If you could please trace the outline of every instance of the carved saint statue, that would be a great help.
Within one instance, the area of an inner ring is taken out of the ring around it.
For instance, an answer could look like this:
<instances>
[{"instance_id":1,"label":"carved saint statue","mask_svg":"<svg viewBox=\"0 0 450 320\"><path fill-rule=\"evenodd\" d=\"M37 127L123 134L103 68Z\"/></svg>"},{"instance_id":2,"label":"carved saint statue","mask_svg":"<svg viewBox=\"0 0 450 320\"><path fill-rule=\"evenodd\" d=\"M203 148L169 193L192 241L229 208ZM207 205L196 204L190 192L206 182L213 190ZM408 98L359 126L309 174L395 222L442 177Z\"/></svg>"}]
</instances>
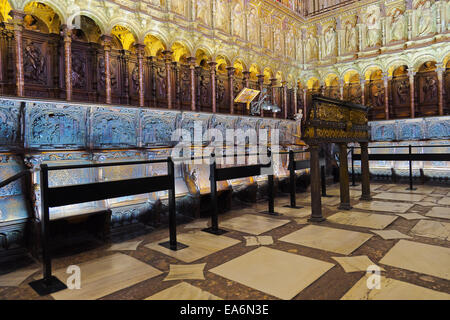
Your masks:
<instances>
[{"instance_id":1,"label":"carved saint statue","mask_svg":"<svg viewBox=\"0 0 450 320\"><path fill-rule=\"evenodd\" d=\"M348 52L352 52L356 51L357 47L357 35L355 26L353 26L349 21L345 26L345 34L344 47L347 53Z\"/></svg>"},{"instance_id":2,"label":"carved saint statue","mask_svg":"<svg viewBox=\"0 0 450 320\"><path fill-rule=\"evenodd\" d=\"M392 13L391 32L391 39L392 41L396 41L403 40L405 35L405 26L406 26L405 22L405 18L402 11L400 9L396 8L394 12Z\"/></svg>"},{"instance_id":3,"label":"carved saint statue","mask_svg":"<svg viewBox=\"0 0 450 320\"><path fill-rule=\"evenodd\" d=\"M409 81L405 80L403 80L398 84L397 89L397 96L401 104L405 104L408 100L409 95L410 91L410 86Z\"/></svg>"},{"instance_id":4,"label":"carved saint statue","mask_svg":"<svg viewBox=\"0 0 450 320\"><path fill-rule=\"evenodd\" d=\"M437 82L435 78L431 77L426 77L423 89L424 96L427 101L434 101L437 96Z\"/></svg>"},{"instance_id":5,"label":"carved saint statue","mask_svg":"<svg viewBox=\"0 0 450 320\"><path fill-rule=\"evenodd\" d=\"M209 7L209 0L197 0L196 8L197 16L196 14L197 19L201 21L204 24L209 25L209 20L208 16L210 12Z\"/></svg>"},{"instance_id":6,"label":"carved saint statue","mask_svg":"<svg viewBox=\"0 0 450 320\"><path fill-rule=\"evenodd\" d=\"M366 39L367 48L378 46L381 44L380 41L380 23L379 19L380 13L380 8L376 6L372 6L368 8L366 19L367 28Z\"/></svg>"},{"instance_id":7,"label":"carved saint statue","mask_svg":"<svg viewBox=\"0 0 450 320\"><path fill-rule=\"evenodd\" d=\"M336 43L336 33L333 27L329 27L325 33L324 36L324 55L325 57L329 57L335 55Z\"/></svg>"},{"instance_id":8,"label":"carved saint statue","mask_svg":"<svg viewBox=\"0 0 450 320\"><path fill-rule=\"evenodd\" d=\"M431 6L431 1L429 0L423 0L418 3L418 4L416 8L416 20L417 32L417 36L424 36L432 32L432 19L433 21Z\"/></svg>"},{"instance_id":9,"label":"carved saint statue","mask_svg":"<svg viewBox=\"0 0 450 320\"><path fill-rule=\"evenodd\" d=\"M377 84L373 84L370 89L371 93L371 105L375 107L380 107L384 105L385 103L385 98L384 94L385 90L381 83L375 83Z\"/></svg>"},{"instance_id":10,"label":"carved saint statue","mask_svg":"<svg viewBox=\"0 0 450 320\"><path fill-rule=\"evenodd\" d=\"M314 60L318 58L318 47L317 40L313 34L311 33L309 33L308 38L306 44L306 59L309 61Z\"/></svg>"},{"instance_id":11,"label":"carved saint statue","mask_svg":"<svg viewBox=\"0 0 450 320\"><path fill-rule=\"evenodd\" d=\"M230 31L229 30L229 17L227 7L227 2L224 0L218 0L217 3L216 13L216 17L217 27L222 30L226 32Z\"/></svg>"},{"instance_id":12,"label":"carved saint statue","mask_svg":"<svg viewBox=\"0 0 450 320\"><path fill-rule=\"evenodd\" d=\"M286 35L286 44L287 56L290 58L295 59L295 53L294 40L294 36L291 29L289 29L287 34Z\"/></svg>"},{"instance_id":13,"label":"carved saint statue","mask_svg":"<svg viewBox=\"0 0 450 320\"><path fill-rule=\"evenodd\" d=\"M240 3L239 2L234 6L233 13L233 35L237 36L243 39L245 38L244 35L244 27L243 29L244 23L244 19L242 7Z\"/></svg>"},{"instance_id":14,"label":"carved saint statue","mask_svg":"<svg viewBox=\"0 0 450 320\"><path fill-rule=\"evenodd\" d=\"M185 15L185 10L184 5L185 7L185 1L183 0L172 0L171 3L171 5L172 11L176 13L181 15Z\"/></svg>"},{"instance_id":15,"label":"carved saint statue","mask_svg":"<svg viewBox=\"0 0 450 320\"><path fill-rule=\"evenodd\" d=\"M45 73L46 69L46 61L44 56L41 51L31 40L27 40L24 50L24 65L25 79L30 80L35 82L44 83L46 82L46 77Z\"/></svg>"},{"instance_id":16,"label":"carved saint statue","mask_svg":"<svg viewBox=\"0 0 450 320\"><path fill-rule=\"evenodd\" d=\"M259 44L258 37L259 37L258 32L258 27L259 23L258 22L256 10L252 7L248 16L248 33L250 42L257 45Z\"/></svg>"}]
</instances>

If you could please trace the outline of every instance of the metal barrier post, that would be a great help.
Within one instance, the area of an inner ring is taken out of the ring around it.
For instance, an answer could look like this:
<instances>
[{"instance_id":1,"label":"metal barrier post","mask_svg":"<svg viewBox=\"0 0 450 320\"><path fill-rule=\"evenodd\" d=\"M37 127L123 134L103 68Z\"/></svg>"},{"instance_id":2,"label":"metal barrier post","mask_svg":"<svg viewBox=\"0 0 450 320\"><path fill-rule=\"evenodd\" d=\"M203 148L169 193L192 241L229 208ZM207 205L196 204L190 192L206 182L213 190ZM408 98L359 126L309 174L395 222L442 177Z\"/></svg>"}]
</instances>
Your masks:
<instances>
[{"instance_id":1,"label":"metal barrier post","mask_svg":"<svg viewBox=\"0 0 450 320\"><path fill-rule=\"evenodd\" d=\"M296 208L296 184L295 161L295 157L294 153L291 149L289 152L289 159L290 179L290 199L291 205L290 203L291 208Z\"/></svg>"},{"instance_id":2,"label":"metal barrier post","mask_svg":"<svg viewBox=\"0 0 450 320\"><path fill-rule=\"evenodd\" d=\"M326 178L326 173L325 166L321 166L321 183L322 197L333 197L328 195L327 195Z\"/></svg>"},{"instance_id":3,"label":"metal barrier post","mask_svg":"<svg viewBox=\"0 0 450 320\"><path fill-rule=\"evenodd\" d=\"M412 145L409 145L409 188L407 190L413 191L417 189L413 187L413 176L412 159Z\"/></svg>"},{"instance_id":4,"label":"metal barrier post","mask_svg":"<svg viewBox=\"0 0 450 320\"><path fill-rule=\"evenodd\" d=\"M354 162L354 146L352 146L351 149L352 165L352 185L350 185L354 187L357 186L355 177Z\"/></svg>"},{"instance_id":5,"label":"metal barrier post","mask_svg":"<svg viewBox=\"0 0 450 320\"><path fill-rule=\"evenodd\" d=\"M50 231L49 225L50 223L49 214L48 197L47 193L48 187L48 165L42 163L40 173L41 195L41 241L43 260L43 279L31 282L29 285L41 296L43 296L67 289L67 286L56 277L52 276L51 257L49 245Z\"/></svg>"}]
</instances>

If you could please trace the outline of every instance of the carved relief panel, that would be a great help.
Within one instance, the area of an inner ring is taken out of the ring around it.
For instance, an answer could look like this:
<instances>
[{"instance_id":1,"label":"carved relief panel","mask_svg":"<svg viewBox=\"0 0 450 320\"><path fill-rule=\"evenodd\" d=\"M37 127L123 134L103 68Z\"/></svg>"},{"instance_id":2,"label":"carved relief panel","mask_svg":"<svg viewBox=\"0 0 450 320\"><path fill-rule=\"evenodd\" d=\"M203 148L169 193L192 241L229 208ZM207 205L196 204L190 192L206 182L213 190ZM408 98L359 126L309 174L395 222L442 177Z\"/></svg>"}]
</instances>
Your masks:
<instances>
[{"instance_id":1,"label":"carved relief panel","mask_svg":"<svg viewBox=\"0 0 450 320\"><path fill-rule=\"evenodd\" d=\"M413 3L414 12L413 32L416 37L422 37L434 32L436 28L435 7L434 3L430 0L415 0Z\"/></svg>"}]
</instances>

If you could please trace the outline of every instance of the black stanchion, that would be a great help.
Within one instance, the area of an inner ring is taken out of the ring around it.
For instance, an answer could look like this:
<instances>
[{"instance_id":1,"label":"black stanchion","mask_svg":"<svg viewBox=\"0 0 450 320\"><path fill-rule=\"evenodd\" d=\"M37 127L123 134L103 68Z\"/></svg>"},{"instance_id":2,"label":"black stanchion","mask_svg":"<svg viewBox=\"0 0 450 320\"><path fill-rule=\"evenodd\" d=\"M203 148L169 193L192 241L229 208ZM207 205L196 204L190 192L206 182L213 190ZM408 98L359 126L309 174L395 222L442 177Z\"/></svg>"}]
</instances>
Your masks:
<instances>
[{"instance_id":1,"label":"black stanchion","mask_svg":"<svg viewBox=\"0 0 450 320\"><path fill-rule=\"evenodd\" d=\"M301 206L297 206L296 203L296 167L295 156L294 151L290 150L289 153L289 162L290 182L290 205L283 206L287 208L298 209L304 208Z\"/></svg>"},{"instance_id":2,"label":"black stanchion","mask_svg":"<svg viewBox=\"0 0 450 320\"><path fill-rule=\"evenodd\" d=\"M409 188L405 189L407 190L414 191L412 190L417 190L417 189L413 187L413 173L412 160L413 162L412 155L412 147L413 146L409 145Z\"/></svg>"},{"instance_id":3,"label":"black stanchion","mask_svg":"<svg viewBox=\"0 0 450 320\"><path fill-rule=\"evenodd\" d=\"M212 209L211 212L211 227L209 228L203 229L203 231L211 234L218 235L222 235L228 232L225 230L219 229L218 216L218 207L217 184L217 167L215 154L211 154L210 175L211 200Z\"/></svg>"},{"instance_id":4,"label":"black stanchion","mask_svg":"<svg viewBox=\"0 0 450 320\"><path fill-rule=\"evenodd\" d=\"M322 197L331 197L333 196L327 195L326 178L325 166L321 166L321 181Z\"/></svg>"}]
</instances>

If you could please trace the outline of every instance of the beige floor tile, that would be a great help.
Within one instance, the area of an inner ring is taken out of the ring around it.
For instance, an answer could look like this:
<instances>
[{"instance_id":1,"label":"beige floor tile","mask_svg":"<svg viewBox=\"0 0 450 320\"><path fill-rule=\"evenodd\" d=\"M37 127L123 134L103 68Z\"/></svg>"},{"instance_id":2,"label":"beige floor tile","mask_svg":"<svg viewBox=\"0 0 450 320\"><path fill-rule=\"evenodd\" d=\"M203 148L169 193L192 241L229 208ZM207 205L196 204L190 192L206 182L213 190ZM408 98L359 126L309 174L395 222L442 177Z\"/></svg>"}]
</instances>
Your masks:
<instances>
[{"instance_id":1,"label":"beige floor tile","mask_svg":"<svg viewBox=\"0 0 450 320\"><path fill-rule=\"evenodd\" d=\"M374 199L383 200L405 201L412 202L418 202L422 201L425 197L425 196L417 194L394 193L384 192L373 196Z\"/></svg>"},{"instance_id":2,"label":"beige floor tile","mask_svg":"<svg viewBox=\"0 0 450 320\"><path fill-rule=\"evenodd\" d=\"M443 205L450 206L450 197L445 197L443 198L437 202L438 204Z\"/></svg>"},{"instance_id":3,"label":"beige floor tile","mask_svg":"<svg viewBox=\"0 0 450 320\"><path fill-rule=\"evenodd\" d=\"M260 235L274 229L284 225L291 222L288 220L271 218L265 216L246 214L238 217L233 218L220 222L220 226L221 228L233 230L254 235Z\"/></svg>"},{"instance_id":4,"label":"beige floor tile","mask_svg":"<svg viewBox=\"0 0 450 320\"><path fill-rule=\"evenodd\" d=\"M413 187L417 190L408 190L409 186L403 185L399 186L395 186L388 189L388 192L408 193L413 194L423 194L428 195L432 193L437 188L430 186L415 186Z\"/></svg>"},{"instance_id":5,"label":"beige floor tile","mask_svg":"<svg viewBox=\"0 0 450 320\"><path fill-rule=\"evenodd\" d=\"M309 224L309 218L302 218L300 219L295 219L296 223L300 224L301 225Z\"/></svg>"},{"instance_id":6,"label":"beige floor tile","mask_svg":"<svg viewBox=\"0 0 450 320\"><path fill-rule=\"evenodd\" d=\"M380 282L381 288L379 289L375 288L371 290L368 287L367 282L369 276L365 276L357 282L340 300L450 300L450 295L446 293L440 292L401 281L382 276Z\"/></svg>"},{"instance_id":7,"label":"beige floor tile","mask_svg":"<svg viewBox=\"0 0 450 320\"><path fill-rule=\"evenodd\" d=\"M433 207L431 211L430 211L425 215L428 217L441 218L446 219L450 219L450 208L440 207Z\"/></svg>"},{"instance_id":8,"label":"beige floor tile","mask_svg":"<svg viewBox=\"0 0 450 320\"><path fill-rule=\"evenodd\" d=\"M170 265L170 269L169 273L163 281L182 280L205 280L204 274L204 270L206 266L206 263L202 264L186 265Z\"/></svg>"},{"instance_id":9,"label":"beige floor tile","mask_svg":"<svg viewBox=\"0 0 450 320\"><path fill-rule=\"evenodd\" d=\"M0 287L17 287L24 281L39 270L38 268L25 268L13 272L1 275L0 276Z\"/></svg>"},{"instance_id":10,"label":"beige floor tile","mask_svg":"<svg viewBox=\"0 0 450 320\"><path fill-rule=\"evenodd\" d=\"M322 200L322 205L329 206L336 206L340 204L341 203L340 198L341 197L322 197L321 202Z\"/></svg>"},{"instance_id":11,"label":"beige floor tile","mask_svg":"<svg viewBox=\"0 0 450 320\"><path fill-rule=\"evenodd\" d=\"M296 209L283 207L275 207L275 212L276 212L288 217L301 218L307 217L311 216L311 208L309 207L305 207L300 209Z\"/></svg>"},{"instance_id":12,"label":"beige floor tile","mask_svg":"<svg viewBox=\"0 0 450 320\"><path fill-rule=\"evenodd\" d=\"M197 230L190 232L179 234L176 240L190 247L177 251L173 251L159 245L159 243L164 242L169 240L169 238L161 240L157 242L146 245L145 247L175 258L186 263L190 263L227 248L239 243L241 241L224 236L218 236Z\"/></svg>"},{"instance_id":13,"label":"beige floor tile","mask_svg":"<svg viewBox=\"0 0 450 320\"><path fill-rule=\"evenodd\" d=\"M136 251L138 246L144 241L128 241L130 242L126 242L114 244L107 250L109 251Z\"/></svg>"},{"instance_id":14,"label":"beige floor tile","mask_svg":"<svg viewBox=\"0 0 450 320\"><path fill-rule=\"evenodd\" d=\"M412 234L425 237L434 238L442 240L450 240L450 223L446 223L437 221L427 220L420 220L411 231Z\"/></svg>"},{"instance_id":15,"label":"beige floor tile","mask_svg":"<svg viewBox=\"0 0 450 320\"><path fill-rule=\"evenodd\" d=\"M209 227L210 227L210 222L209 218L208 220L204 219L206 220L200 220L189 223L185 225L184 226L185 229L205 229Z\"/></svg>"},{"instance_id":16,"label":"beige floor tile","mask_svg":"<svg viewBox=\"0 0 450 320\"><path fill-rule=\"evenodd\" d=\"M427 197L426 197L422 200L425 202L432 202L437 204L437 202L441 199L439 198L429 196Z\"/></svg>"},{"instance_id":17,"label":"beige floor tile","mask_svg":"<svg viewBox=\"0 0 450 320\"><path fill-rule=\"evenodd\" d=\"M280 241L291 243L314 248L341 254L346 255L350 254L372 237L372 235L363 233L339 229L310 225L303 228L280 239Z\"/></svg>"},{"instance_id":18,"label":"beige floor tile","mask_svg":"<svg viewBox=\"0 0 450 320\"><path fill-rule=\"evenodd\" d=\"M355 209L360 209L374 211L393 213L403 213L407 212L410 208L414 206L414 204L397 202L375 201L371 201L373 202L362 202L354 206Z\"/></svg>"},{"instance_id":19,"label":"beige floor tile","mask_svg":"<svg viewBox=\"0 0 450 320\"><path fill-rule=\"evenodd\" d=\"M350 189L350 197L353 198L360 198L362 194L363 193L359 190ZM327 195L331 195L336 197L340 197L340 190L338 189L334 189L330 190L327 190Z\"/></svg>"},{"instance_id":20,"label":"beige floor tile","mask_svg":"<svg viewBox=\"0 0 450 320\"><path fill-rule=\"evenodd\" d=\"M94 300L131 286L162 274L161 271L149 265L127 255L119 253L111 255L80 264L81 272L81 290L71 290L67 289L51 295L55 300ZM65 283L70 275L66 273L66 268L55 271L54 275Z\"/></svg>"},{"instance_id":21,"label":"beige floor tile","mask_svg":"<svg viewBox=\"0 0 450 320\"><path fill-rule=\"evenodd\" d=\"M397 219L397 217L389 215L376 214L360 212L348 211L350 212L339 212L327 218L328 221L333 223L347 225L356 226L375 229L383 229L385 228Z\"/></svg>"},{"instance_id":22,"label":"beige floor tile","mask_svg":"<svg viewBox=\"0 0 450 320\"><path fill-rule=\"evenodd\" d=\"M289 300L293 298L297 295L304 289L321 277L325 273L334 266L333 264L310 258L265 247L261 247L211 270L209 271L230 280L234 281L284 300Z\"/></svg>"},{"instance_id":23,"label":"beige floor tile","mask_svg":"<svg viewBox=\"0 0 450 320\"><path fill-rule=\"evenodd\" d=\"M339 263L346 273L359 272L367 272L369 266L377 265L368 258L370 257L364 256L354 256L352 257L333 257L333 259L337 261ZM379 269L383 270L381 267Z\"/></svg>"},{"instance_id":24,"label":"beige floor tile","mask_svg":"<svg viewBox=\"0 0 450 320\"><path fill-rule=\"evenodd\" d=\"M400 232L396 230L372 230L370 231L380 236L381 237L386 240L399 239L409 239L413 238Z\"/></svg>"},{"instance_id":25,"label":"beige floor tile","mask_svg":"<svg viewBox=\"0 0 450 320\"><path fill-rule=\"evenodd\" d=\"M273 237L269 236L245 236L246 244L247 248L249 246L260 246L262 245L265 246L274 244Z\"/></svg>"},{"instance_id":26,"label":"beige floor tile","mask_svg":"<svg viewBox=\"0 0 450 320\"><path fill-rule=\"evenodd\" d=\"M379 263L391 266L437 277L450 280L450 248L447 248L438 246L419 243L406 240L400 240L382 259Z\"/></svg>"},{"instance_id":27,"label":"beige floor tile","mask_svg":"<svg viewBox=\"0 0 450 320\"><path fill-rule=\"evenodd\" d=\"M167 300L202 300L200 301L209 300L222 300L222 299L206 291L200 289L185 282L180 283L174 286L164 290L152 296L145 299L146 300L160 300L158 301Z\"/></svg>"},{"instance_id":28,"label":"beige floor tile","mask_svg":"<svg viewBox=\"0 0 450 320\"><path fill-rule=\"evenodd\" d=\"M428 218L424 216L416 213L409 213L407 214L396 214L399 216L407 220L415 220L426 219Z\"/></svg>"},{"instance_id":29,"label":"beige floor tile","mask_svg":"<svg viewBox=\"0 0 450 320\"><path fill-rule=\"evenodd\" d=\"M418 205L425 207L433 207L437 205L437 202L423 201L421 202L415 203Z\"/></svg>"}]
</instances>

